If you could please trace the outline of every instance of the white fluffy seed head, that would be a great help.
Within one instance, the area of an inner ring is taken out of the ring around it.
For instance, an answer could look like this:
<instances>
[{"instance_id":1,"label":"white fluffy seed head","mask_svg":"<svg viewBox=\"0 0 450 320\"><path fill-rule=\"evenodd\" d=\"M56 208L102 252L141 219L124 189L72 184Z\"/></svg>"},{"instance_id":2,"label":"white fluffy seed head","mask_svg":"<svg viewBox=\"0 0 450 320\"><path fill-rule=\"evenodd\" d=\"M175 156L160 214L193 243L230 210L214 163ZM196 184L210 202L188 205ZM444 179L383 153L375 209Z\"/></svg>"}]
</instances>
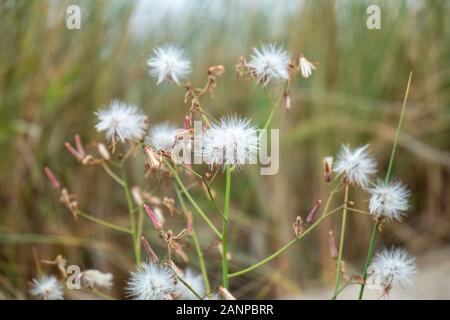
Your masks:
<instances>
[{"instance_id":1,"label":"white fluffy seed head","mask_svg":"<svg viewBox=\"0 0 450 320\"><path fill-rule=\"evenodd\" d=\"M172 271L168 268L151 263L145 263L136 271L131 273L131 275L127 283L126 292L129 296L136 300L165 300L169 296L174 293L176 288L174 275Z\"/></svg>"},{"instance_id":2,"label":"white fluffy seed head","mask_svg":"<svg viewBox=\"0 0 450 320\"><path fill-rule=\"evenodd\" d=\"M202 137L202 148L203 158L206 163L211 166L221 166L228 164L239 166L256 163L256 159L259 146L257 129L251 124L250 120L242 118L238 116L230 116L221 119L219 123L213 124L212 127L206 130Z\"/></svg>"},{"instance_id":3,"label":"white fluffy seed head","mask_svg":"<svg viewBox=\"0 0 450 320\"><path fill-rule=\"evenodd\" d=\"M273 80L277 80L282 79L287 80L289 77L288 66L289 68L289 54L280 47L274 44L269 44L267 45L263 45L260 49L254 48L249 62L247 65L253 72L259 81L265 86Z\"/></svg>"},{"instance_id":4,"label":"white fluffy seed head","mask_svg":"<svg viewBox=\"0 0 450 320\"><path fill-rule=\"evenodd\" d=\"M188 268L184 273L183 280L189 284L194 291L202 297L205 296L206 292L204 282L201 274L195 272ZM177 284L177 294L179 299L188 300L198 300L198 298L190 289L186 287L187 286L180 281Z\"/></svg>"},{"instance_id":5,"label":"white fluffy seed head","mask_svg":"<svg viewBox=\"0 0 450 320\"><path fill-rule=\"evenodd\" d=\"M81 274L81 280L84 286L89 288L100 287L108 289L112 287L113 283L112 284L113 276L111 273L104 273L94 269L90 269L90 270L83 271Z\"/></svg>"},{"instance_id":6,"label":"white fluffy seed head","mask_svg":"<svg viewBox=\"0 0 450 320\"><path fill-rule=\"evenodd\" d=\"M349 183L355 185L366 188L370 180L370 178L376 171L376 161L370 154L368 150L370 145L363 146L356 149L352 150L346 145L342 145L341 149L334 167L334 170L337 175L341 175L348 180Z\"/></svg>"},{"instance_id":7,"label":"white fluffy seed head","mask_svg":"<svg viewBox=\"0 0 450 320\"><path fill-rule=\"evenodd\" d=\"M33 286L30 290L31 295L38 297L44 300L63 300L64 290L62 284L53 276L49 276L45 275L37 279L33 279L31 285Z\"/></svg>"},{"instance_id":8,"label":"white fluffy seed head","mask_svg":"<svg viewBox=\"0 0 450 320\"><path fill-rule=\"evenodd\" d=\"M387 292L393 287L397 286L404 288L412 284L412 278L417 271L414 258L409 255L406 250L399 248L393 248L389 249L386 249L376 255L369 268L370 277L371 282L382 287Z\"/></svg>"},{"instance_id":9,"label":"white fluffy seed head","mask_svg":"<svg viewBox=\"0 0 450 320\"><path fill-rule=\"evenodd\" d=\"M108 140L110 140L114 142L118 140L124 142L127 140L138 140L142 138L145 132L147 125L147 119L139 110L137 106L127 104L118 100L114 100L105 108L94 113L98 117L98 122L95 127L100 132L104 131Z\"/></svg>"},{"instance_id":10,"label":"white fluffy seed head","mask_svg":"<svg viewBox=\"0 0 450 320\"><path fill-rule=\"evenodd\" d=\"M300 70L303 77L306 78L310 77L312 75L312 71L315 70L315 66L302 55L299 59Z\"/></svg>"},{"instance_id":11,"label":"white fluffy seed head","mask_svg":"<svg viewBox=\"0 0 450 320\"><path fill-rule=\"evenodd\" d=\"M150 75L155 78L157 85L164 81L173 82L177 84L191 72L191 63L183 49L171 44L167 44L153 50L154 54L147 60L147 63L150 68Z\"/></svg>"},{"instance_id":12,"label":"white fluffy seed head","mask_svg":"<svg viewBox=\"0 0 450 320\"><path fill-rule=\"evenodd\" d=\"M380 218L384 218L389 221L392 220L396 220L401 221L405 213L409 206L408 201L410 194L409 190L400 182L393 182L385 184L381 179L375 186L369 189L371 196L369 204L369 210L372 215Z\"/></svg>"},{"instance_id":13,"label":"white fluffy seed head","mask_svg":"<svg viewBox=\"0 0 450 320\"><path fill-rule=\"evenodd\" d=\"M146 138L145 137L145 142L153 147L158 150L170 151L176 142L176 135L184 130L178 128L168 123L162 123L156 125L151 128Z\"/></svg>"}]
</instances>

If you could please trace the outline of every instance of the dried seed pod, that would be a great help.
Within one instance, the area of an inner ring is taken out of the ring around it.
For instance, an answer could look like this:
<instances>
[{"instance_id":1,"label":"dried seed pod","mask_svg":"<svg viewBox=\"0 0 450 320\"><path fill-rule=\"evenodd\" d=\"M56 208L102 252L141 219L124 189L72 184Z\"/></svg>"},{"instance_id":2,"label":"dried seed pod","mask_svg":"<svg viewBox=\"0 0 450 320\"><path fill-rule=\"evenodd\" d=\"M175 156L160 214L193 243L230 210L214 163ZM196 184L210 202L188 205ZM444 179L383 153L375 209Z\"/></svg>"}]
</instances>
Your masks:
<instances>
[{"instance_id":1,"label":"dried seed pod","mask_svg":"<svg viewBox=\"0 0 450 320\"><path fill-rule=\"evenodd\" d=\"M333 231L330 230L329 233L328 241L329 247L330 255L332 259L336 259L338 256L338 250L336 244L336 242L334 236Z\"/></svg>"},{"instance_id":2,"label":"dried seed pod","mask_svg":"<svg viewBox=\"0 0 450 320\"><path fill-rule=\"evenodd\" d=\"M315 204L311 210L310 211L307 217L306 222L309 224L311 224L314 220L317 213L322 203L322 201L321 200L317 200Z\"/></svg>"},{"instance_id":3,"label":"dried seed pod","mask_svg":"<svg viewBox=\"0 0 450 320\"><path fill-rule=\"evenodd\" d=\"M45 167L44 170L45 173L49 180L51 184L54 189L60 189L60 184L58 180L54 174L49 167Z\"/></svg>"},{"instance_id":4,"label":"dried seed pod","mask_svg":"<svg viewBox=\"0 0 450 320\"><path fill-rule=\"evenodd\" d=\"M324 177L326 182L330 182L332 179L332 168L333 158L334 157L328 156L324 158L322 162L323 162L324 172Z\"/></svg>"},{"instance_id":5,"label":"dried seed pod","mask_svg":"<svg viewBox=\"0 0 450 320\"><path fill-rule=\"evenodd\" d=\"M99 143L97 147L99 153L104 160L109 161L111 158L110 154L107 148L104 144L100 143Z\"/></svg>"}]
</instances>

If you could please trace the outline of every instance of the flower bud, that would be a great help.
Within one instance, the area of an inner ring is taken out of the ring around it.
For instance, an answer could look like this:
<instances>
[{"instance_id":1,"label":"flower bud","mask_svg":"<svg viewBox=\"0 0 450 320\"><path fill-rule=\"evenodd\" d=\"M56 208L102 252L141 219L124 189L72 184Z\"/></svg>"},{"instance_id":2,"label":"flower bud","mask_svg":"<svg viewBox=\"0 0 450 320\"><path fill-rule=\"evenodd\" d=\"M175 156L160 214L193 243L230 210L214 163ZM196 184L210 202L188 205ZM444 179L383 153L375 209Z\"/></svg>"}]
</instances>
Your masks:
<instances>
[{"instance_id":1,"label":"flower bud","mask_svg":"<svg viewBox=\"0 0 450 320\"><path fill-rule=\"evenodd\" d=\"M104 160L109 161L111 157L110 158L110 154L107 148L104 144L101 143L97 146L99 154L101 155Z\"/></svg>"}]
</instances>

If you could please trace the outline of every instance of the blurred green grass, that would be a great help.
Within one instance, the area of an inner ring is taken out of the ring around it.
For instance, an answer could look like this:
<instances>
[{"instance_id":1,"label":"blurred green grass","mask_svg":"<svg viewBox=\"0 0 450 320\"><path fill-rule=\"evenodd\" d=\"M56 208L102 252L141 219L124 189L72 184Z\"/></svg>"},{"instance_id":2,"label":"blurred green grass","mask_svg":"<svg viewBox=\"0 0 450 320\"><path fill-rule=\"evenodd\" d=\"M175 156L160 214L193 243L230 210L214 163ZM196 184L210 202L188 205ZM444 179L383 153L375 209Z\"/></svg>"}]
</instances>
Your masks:
<instances>
[{"instance_id":1,"label":"blurred green grass","mask_svg":"<svg viewBox=\"0 0 450 320\"><path fill-rule=\"evenodd\" d=\"M116 295L121 296L121 280L132 267L128 240L82 221L74 225L69 214L59 203L44 177L42 168L48 164L77 197L81 207L99 216L126 225L125 203L121 193L100 170L81 166L66 153L63 143L79 133L85 143L102 139L94 131L93 110L116 98L138 104L149 116L151 124L166 120L180 124L188 109L183 103L183 89L170 86L156 87L148 75L145 61L152 48L165 42L175 42L186 48L193 61L192 83L200 85L206 81L206 70L210 65L223 64L227 70L219 80L214 98L202 101L207 111L217 117L235 112L251 117L257 123L263 123L270 110L262 90L251 82L235 79L233 68L240 55L249 56L252 47L267 42L277 42L295 54L301 53L319 65L312 78L295 80L292 90L293 108L288 112L280 108L274 126L280 128L281 142L280 172L275 176L263 177L253 168L240 172L232 191L232 209L236 219L232 226L232 268L244 266L268 254L291 238L291 224L297 215L305 215L314 201L325 194L320 158L337 153L341 143L357 144L371 142L382 173L386 168L402 97L409 72L414 71L413 85L393 175L409 185L413 193L412 207L405 223L386 226L382 236L384 244L402 244L417 254L448 243L450 231L449 185L450 69L450 3L446 1L293 1L287 6L277 1L263 1L259 7L248 1L191 2L177 11L160 17L149 29L141 28L135 17L132 3L125 1L16 1L0 2L0 30L4 30L0 42L0 182L0 297L23 297L29 280L35 273L33 251L44 260L62 253L71 263L113 271L116 276ZM231 283L239 297L273 298L297 293L310 286L328 284L332 276L333 262L329 259L326 238L328 228L336 228L338 222L330 220L310 237L272 264ZM352 216L349 227L351 239L345 248L347 260L357 268L362 265L371 221ZM64 22L65 7L74 3L82 6L82 30L66 30ZM168 188L143 179L141 159L137 159L131 173L134 184L143 183L161 196L174 196ZM366 25L366 7L374 2L382 8L382 30L367 30ZM220 260L211 252L208 262L213 277ZM201 229L200 236L205 248L211 239L207 229ZM161 243L148 227L148 235L158 247ZM363 194L353 194L354 200L366 200ZM162 2L152 1L154 8L163 7ZM282 88L272 88L271 94L276 95ZM220 196L222 186L220 182L216 189Z\"/></svg>"}]
</instances>

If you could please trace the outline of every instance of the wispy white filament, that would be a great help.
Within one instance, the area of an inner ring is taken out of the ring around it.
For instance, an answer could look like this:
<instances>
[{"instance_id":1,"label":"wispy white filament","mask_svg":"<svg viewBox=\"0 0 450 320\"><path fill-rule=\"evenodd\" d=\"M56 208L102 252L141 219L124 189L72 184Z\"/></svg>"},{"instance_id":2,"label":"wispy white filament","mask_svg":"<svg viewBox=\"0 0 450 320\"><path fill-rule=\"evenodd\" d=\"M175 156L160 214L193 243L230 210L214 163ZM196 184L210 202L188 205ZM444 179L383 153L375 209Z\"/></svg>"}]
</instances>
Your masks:
<instances>
[{"instance_id":1,"label":"wispy white filament","mask_svg":"<svg viewBox=\"0 0 450 320\"><path fill-rule=\"evenodd\" d=\"M94 113L98 117L98 122L95 127L100 132L104 131L108 140L115 141L119 140L124 143L127 140L138 140L142 138L145 132L146 126L146 118L139 110L137 106L127 104L118 100L114 100L105 108Z\"/></svg>"},{"instance_id":2,"label":"wispy white filament","mask_svg":"<svg viewBox=\"0 0 450 320\"><path fill-rule=\"evenodd\" d=\"M151 128L145 140L145 142L153 147L158 150L170 151L174 145L176 141L176 137L179 132L183 131L183 129L180 129L168 123L162 123L156 125Z\"/></svg>"},{"instance_id":3,"label":"wispy white filament","mask_svg":"<svg viewBox=\"0 0 450 320\"><path fill-rule=\"evenodd\" d=\"M32 279L32 287L30 291L31 295L38 297L44 300L63 300L64 289L60 282L53 276L44 275L38 279Z\"/></svg>"},{"instance_id":4,"label":"wispy white filament","mask_svg":"<svg viewBox=\"0 0 450 320\"><path fill-rule=\"evenodd\" d=\"M376 255L372 263L369 268L369 272L371 275L371 282L382 286L386 290L388 290L395 286L404 287L411 285L413 276L417 271L414 258L409 255L404 249L396 248L392 248L388 250L386 249Z\"/></svg>"},{"instance_id":5,"label":"wispy white filament","mask_svg":"<svg viewBox=\"0 0 450 320\"><path fill-rule=\"evenodd\" d=\"M372 215L389 220L396 220L401 221L408 207L408 201L410 193L404 185L398 182L393 182L385 184L381 179L374 187L369 189L371 196L369 204L369 210Z\"/></svg>"},{"instance_id":6,"label":"wispy white filament","mask_svg":"<svg viewBox=\"0 0 450 320\"><path fill-rule=\"evenodd\" d=\"M263 45L260 49L254 48L249 62L247 65L253 72L261 83L265 86L273 80L283 79L286 80L289 78L288 66L289 68L289 54L280 47L274 44L270 44L266 45Z\"/></svg>"},{"instance_id":7,"label":"wispy white filament","mask_svg":"<svg viewBox=\"0 0 450 320\"><path fill-rule=\"evenodd\" d=\"M189 74L191 70L191 63L187 57L183 49L171 44L167 44L153 50L154 54L147 61L147 63L150 68L150 75L156 79L156 83L159 84L164 81L175 82L173 83L179 84L181 80Z\"/></svg>"},{"instance_id":8,"label":"wispy white filament","mask_svg":"<svg viewBox=\"0 0 450 320\"><path fill-rule=\"evenodd\" d=\"M369 153L369 144L352 150L346 145L342 145L341 149L334 167L336 174L344 176L350 184L352 184L366 188L370 180L370 178L376 171L376 161Z\"/></svg>"},{"instance_id":9,"label":"wispy white filament","mask_svg":"<svg viewBox=\"0 0 450 320\"><path fill-rule=\"evenodd\" d=\"M136 300L166 300L171 294L175 293L176 288L174 274L170 269L151 263L145 263L136 271L131 273L131 275L127 283L126 291L129 296Z\"/></svg>"},{"instance_id":10,"label":"wispy white filament","mask_svg":"<svg viewBox=\"0 0 450 320\"><path fill-rule=\"evenodd\" d=\"M256 158L258 150L258 136L256 128L251 124L250 120L231 115L230 117L222 118L219 123L213 124L211 128L206 130L202 138L202 149L204 161L211 166L217 165L221 166L227 164L242 166L242 165L256 163Z\"/></svg>"}]
</instances>

